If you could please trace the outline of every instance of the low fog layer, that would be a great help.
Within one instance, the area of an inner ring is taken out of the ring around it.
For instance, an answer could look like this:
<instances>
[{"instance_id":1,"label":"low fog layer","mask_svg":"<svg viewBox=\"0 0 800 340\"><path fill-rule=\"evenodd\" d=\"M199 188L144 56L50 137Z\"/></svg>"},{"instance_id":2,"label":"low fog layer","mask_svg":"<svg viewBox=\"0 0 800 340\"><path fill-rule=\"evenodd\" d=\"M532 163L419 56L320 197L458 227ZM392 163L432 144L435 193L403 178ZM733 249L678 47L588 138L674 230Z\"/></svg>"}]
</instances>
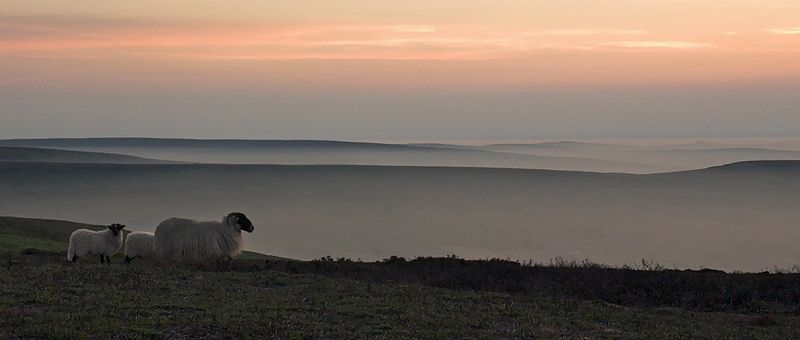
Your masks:
<instances>
[{"instance_id":1,"label":"low fog layer","mask_svg":"<svg viewBox=\"0 0 800 340\"><path fill-rule=\"evenodd\" d=\"M133 230L153 230L159 221L174 216L217 220L230 211L243 211L255 222L255 232L246 236L247 249L304 260L327 255L373 260L391 256L457 255L467 257L505 257L543 261L556 257L593 260L613 264L632 263L644 258L655 260L667 266L759 270L776 266L785 268L800 263L800 210L796 199L800 188L800 162L767 162L743 164L714 169L657 175L632 175L501 169L350 166L207 165L123 165L23 163L0 163L0 215L8 215L63 219L104 224L115 222L127 224Z\"/></svg>"},{"instance_id":2,"label":"low fog layer","mask_svg":"<svg viewBox=\"0 0 800 340\"><path fill-rule=\"evenodd\" d=\"M175 139L109 138L93 139L56 139L0 140L0 145L37 147L81 151L116 153L148 158L190 162L233 164L288 164L297 165L330 164L475 167L543 169L600 172L652 173L698 169L741 161L760 160L800 160L800 145L797 141L721 143L703 142L676 144L612 144L565 141L518 144L460 145L450 144L397 144L327 141L289 140L197 140Z\"/></svg>"},{"instance_id":3,"label":"low fog layer","mask_svg":"<svg viewBox=\"0 0 800 340\"><path fill-rule=\"evenodd\" d=\"M700 142L687 144L646 146L633 144L624 145L614 144L567 142L546 142L531 144L496 144L481 146L472 148L500 152L556 157L575 157L600 159L631 164L645 164L662 172L696 169L742 161L767 160L800 160L800 150L792 143L723 144ZM630 173L642 173L631 169Z\"/></svg>"},{"instance_id":4,"label":"low fog layer","mask_svg":"<svg viewBox=\"0 0 800 340\"><path fill-rule=\"evenodd\" d=\"M410 145L329 141L310 141L298 140L292 141L270 140L191 140L169 139L46 139L42 140L10 140L0 141L0 145L27 146L91 152L108 152L150 158L189 162L232 164L281 164L304 165L327 164L380 165L488 167L546 169L592 171L601 172L655 172L661 168L643 164L579 157L543 156L532 154L510 153L468 148L438 147Z\"/></svg>"}]
</instances>

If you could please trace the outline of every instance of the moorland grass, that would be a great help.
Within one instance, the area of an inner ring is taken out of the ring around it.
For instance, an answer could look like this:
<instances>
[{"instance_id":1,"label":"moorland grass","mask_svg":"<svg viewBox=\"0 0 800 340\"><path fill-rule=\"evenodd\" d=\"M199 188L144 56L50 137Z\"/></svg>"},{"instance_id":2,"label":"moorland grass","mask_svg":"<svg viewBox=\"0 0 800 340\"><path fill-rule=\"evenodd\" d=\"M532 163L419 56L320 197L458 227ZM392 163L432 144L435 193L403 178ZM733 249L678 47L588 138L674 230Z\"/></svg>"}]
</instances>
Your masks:
<instances>
[{"instance_id":1,"label":"moorland grass","mask_svg":"<svg viewBox=\"0 0 800 340\"><path fill-rule=\"evenodd\" d=\"M142 260L126 266L119 257L107 266L90 260L73 263L64 260L64 250L53 250L76 224L49 224L46 220L26 221L0 218L0 309L0 338L19 337L73 338L210 337L349 338L581 338L799 338L798 274L729 274L713 271L674 271L650 265L639 268L615 268L589 263L557 263L546 266L499 260L467 260L455 258L390 259L371 263L326 258L314 261L286 261L270 257L242 258L225 270L197 267L169 266ZM35 237L37 229L26 223L38 224L42 237Z\"/></svg>"},{"instance_id":2,"label":"moorland grass","mask_svg":"<svg viewBox=\"0 0 800 340\"><path fill-rule=\"evenodd\" d=\"M543 295L440 288L421 284L345 279L313 274L295 274L267 268L262 261L241 261L231 270L221 271L182 267L168 267L146 262L123 264L68 263L57 253L30 252L18 255L7 254L0 269L0 337L52 337L56 338L117 337L257 337L268 336L286 338L374 338L531 337L565 337L730 338L784 338L800 336L800 317L787 313L755 314L691 311L682 309L622 306L603 302Z\"/></svg>"}]
</instances>

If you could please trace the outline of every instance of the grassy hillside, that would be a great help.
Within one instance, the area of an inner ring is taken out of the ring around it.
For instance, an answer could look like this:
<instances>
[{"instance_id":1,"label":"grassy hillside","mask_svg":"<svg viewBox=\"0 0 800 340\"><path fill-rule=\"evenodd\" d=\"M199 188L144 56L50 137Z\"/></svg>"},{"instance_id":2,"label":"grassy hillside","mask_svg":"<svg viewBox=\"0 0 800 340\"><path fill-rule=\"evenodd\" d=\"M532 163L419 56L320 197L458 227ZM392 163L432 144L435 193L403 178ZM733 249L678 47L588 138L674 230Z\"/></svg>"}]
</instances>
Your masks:
<instances>
[{"instance_id":1,"label":"grassy hillside","mask_svg":"<svg viewBox=\"0 0 800 340\"><path fill-rule=\"evenodd\" d=\"M753 282L752 278L715 272L679 272L606 268L584 264L560 264L550 267L528 267L505 261L466 261L454 258L406 260L396 259L372 263L325 259L309 262L241 260L230 270L162 266L140 260L131 265L64 261L61 253L28 249L1 254L0 281L0 338L31 337L59 338L222 337L334 338L521 338L794 338L800 336L797 295L798 275L761 274L760 285L742 287ZM83 225L67 222L2 218L5 237L25 229L27 239L42 240L60 237L70 228ZM41 238L35 236L36 225L58 225ZM748 299L732 287L749 288L758 299ZM37 242L22 243L21 248L37 248ZM749 300L762 304L742 309ZM701 303L709 301L720 302L710 306ZM687 307L672 307L683 302ZM779 303L761 303L769 299Z\"/></svg>"},{"instance_id":2,"label":"grassy hillside","mask_svg":"<svg viewBox=\"0 0 800 340\"><path fill-rule=\"evenodd\" d=\"M0 216L0 252L9 251L18 251L29 248L33 248L53 252L66 251L69 237L72 231L83 228L94 230L102 230L105 226L92 225L58 220L36 219Z\"/></svg>"}]
</instances>

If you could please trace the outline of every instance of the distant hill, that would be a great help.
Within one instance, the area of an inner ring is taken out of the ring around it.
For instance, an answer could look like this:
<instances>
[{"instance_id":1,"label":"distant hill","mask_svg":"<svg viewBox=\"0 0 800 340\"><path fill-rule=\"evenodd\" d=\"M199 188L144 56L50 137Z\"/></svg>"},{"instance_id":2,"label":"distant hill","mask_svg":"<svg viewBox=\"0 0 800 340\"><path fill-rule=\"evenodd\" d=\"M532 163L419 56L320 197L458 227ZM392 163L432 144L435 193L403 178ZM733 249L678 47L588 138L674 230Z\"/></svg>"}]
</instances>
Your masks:
<instances>
[{"instance_id":1,"label":"distant hill","mask_svg":"<svg viewBox=\"0 0 800 340\"><path fill-rule=\"evenodd\" d=\"M643 147L624 145L567 141L555 141L551 142L491 144L475 147L482 150L528 154L533 154L553 156L576 157L588 157L598 159L603 159L603 153L624 151L641 149Z\"/></svg>"},{"instance_id":2,"label":"distant hill","mask_svg":"<svg viewBox=\"0 0 800 340\"><path fill-rule=\"evenodd\" d=\"M763 215L764 221L772 221L785 209L795 209L795 199L785 196L792 190L800 190L800 161L788 160L766 160L764 161L745 161L732 163L701 169L649 175L651 178L672 181L679 180L686 183L695 183L705 186L712 187L725 193L738 193L739 196L731 198L721 198L725 195L719 194L720 198L729 202L738 201L737 205L742 209L751 210L751 205L756 205L760 202L745 202L749 199L745 196L753 194L752 199L773 191L774 197L769 198L774 204L763 207L762 211L753 211L751 215ZM705 196L714 196L708 193L704 193ZM736 212L738 216L744 212ZM753 216L746 216L747 219Z\"/></svg>"},{"instance_id":3,"label":"distant hill","mask_svg":"<svg viewBox=\"0 0 800 340\"><path fill-rule=\"evenodd\" d=\"M70 235L73 231L78 229L103 230L106 226L81 223L59 220L0 216L0 253L8 251L14 252L27 249L35 249L52 252L66 252ZM266 255L254 252L244 251L241 258L246 259L252 259L289 260L289 259Z\"/></svg>"},{"instance_id":4,"label":"distant hill","mask_svg":"<svg viewBox=\"0 0 800 340\"><path fill-rule=\"evenodd\" d=\"M46 138L44 139L16 139L0 140L0 145L14 146L43 147L95 148L99 147L110 148L135 147L154 148L234 148L298 148L331 149L352 148L382 150L409 150L418 148L412 145L363 142L324 140L259 140L237 139L193 139L171 138Z\"/></svg>"},{"instance_id":5,"label":"distant hill","mask_svg":"<svg viewBox=\"0 0 800 340\"><path fill-rule=\"evenodd\" d=\"M745 148L741 147L737 148L725 147L720 148L698 149L662 149L657 151L664 154L675 154L687 156L704 157L743 157L756 158L752 160L763 160L777 158L795 160L800 160L800 151L783 150L779 150L763 148Z\"/></svg>"},{"instance_id":6,"label":"distant hill","mask_svg":"<svg viewBox=\"0 0 800 340\"><path fill-rule=\"evenodd\" d=\"M158 164L175 163L175 162L150 159L132 156L108 153L63 150L27 147L14 147L0 146L0 162L45 162L68 163L104 163L127 164Z\"/></svg>"},{"instance_id":7,"label":"distant hill","mask_svg":"<svg viewBox=\"0 0 800 340\"><path fill-rule=\"evenodd\" d=\"M536 169L600 172L657 173L698 169L741 161L764 160L800 160L800 150L772 149L754 144L750 146L702 142L666 145L641 145L583 142L570 140L532 143L473 145L461 145L438 143L397 144L323 140L248 140L224 139L121 138L57 138L53 139L20 139L0 140L0 146L32 147L121 154L147 158L191 162L227 164L348 165L423 166L478 167Z\"/></svg>"},{"instance_id":8,"label":"distant hill","mask_svg":"<svg viewBox=\"0 0 800 340\"><path fill-rule=\"evenodd\" d=\"M657 168L640 163L567 156L525 154L443 145L423 145L314 140L207 140L185 139L129 138L88 138L84 139L32 139L0 140L0 145L36 147L98 152L109 152L151 158L191 162L230 164L280 164L303 165L332 164L406 166L436 166L518 168L610 172L628 172L639 173L656 172Z\"/></svg>"},{"instance_id":9,"label":"distant hill","mask_svg":"<svg viewBox=\"0 0 800 340\"><path fill-rule=\"evenodd\" d=\"M694 172L708 173L727 172L756 172L763 173L784 174L800 176L800 160L764 160L762 161L746 161L733 163L720 166L712 167Z\"/></svg>"},{"instance_id":10,"label":"distant hill","mask_svg":"<svg viewBox=\"0 0 800 340\"><path fill-rule=\"evenodd\" d=\"M510 149L519 148L530 148L534 149L541 148L549 148L553 149L560 148L564 149L571 148L584 148L607 149L623 149L635 148L630 146L614 144L582 142L565 140L566 141L557 141L533 143L516 143L490 144L481 146L481 148L490 149L502 149L506 148Z\"/></svg>"},{"instance_id":11,"label":"distant hill","mask_svg":"<svg viewBox=\"0 0 800 340\"><path fill-rule=\"evenodd\" d=\"M767 160L800 160L800 151L772 149L760 147L733 147L720 144L701 142L677 145L649 146L605 144L561 141L552 142L525 144L498 144L481 146L476 148L484 150L554 157L570 157L596 159L637 164L646 164L657 170L653 172L666 172L698 169L742 161Z\"/></svg>"}]
</instances>

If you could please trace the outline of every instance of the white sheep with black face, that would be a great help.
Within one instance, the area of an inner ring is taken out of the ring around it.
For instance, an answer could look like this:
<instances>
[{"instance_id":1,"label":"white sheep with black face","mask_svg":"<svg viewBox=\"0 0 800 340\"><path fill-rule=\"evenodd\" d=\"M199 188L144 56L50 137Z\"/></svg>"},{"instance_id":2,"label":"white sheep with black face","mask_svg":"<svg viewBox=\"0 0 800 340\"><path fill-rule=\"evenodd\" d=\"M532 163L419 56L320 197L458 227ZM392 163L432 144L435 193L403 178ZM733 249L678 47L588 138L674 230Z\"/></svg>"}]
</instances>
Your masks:
<instances>
[{"instance_id":1,"label":"white sheep with black face","mask_svg":"<svg viewBox=\"0 0 800 340\"><path fill-rule=\"evenodd\" d=\"M72 232L70 236L67 256L67 260L74 262L80 257L90 255L99 255L102 263L110 263L110 257L114 255L122 246L123 236L122 230L126 225L115 223L100 231L96 231L85 229L79 229Z\"/></svg>"},{"instance_id":2,"label":"white sheep with black face","mask_svg":"<svg viewBox=\"0 0 800 340\"><path fill-rule=\"evenodd\" d=\"M195 263L207 263L214 260L229 260L239 255L243 246L243 241L241 231L252 232L254 228L250 220L243 213L235 212L227 215L221 222L209 221L198 221L181 218L170 218L160 223L157 227L154 234L155 255L162 260L172 260Z\"/></svg>"},{"instance_id":3,"label":"white sheep with black face","mask_svg":"<svg viewBox=\"0 0 800 340\"><path fill-rule=\"evenodd\" d=\"M125 240L125 247L124 251L126 263L131 263L132 260L136 258L149 258L153 256L154 248L154 234L150 232L137 231L129 233Z\"/></svg>"}]
</instances>

